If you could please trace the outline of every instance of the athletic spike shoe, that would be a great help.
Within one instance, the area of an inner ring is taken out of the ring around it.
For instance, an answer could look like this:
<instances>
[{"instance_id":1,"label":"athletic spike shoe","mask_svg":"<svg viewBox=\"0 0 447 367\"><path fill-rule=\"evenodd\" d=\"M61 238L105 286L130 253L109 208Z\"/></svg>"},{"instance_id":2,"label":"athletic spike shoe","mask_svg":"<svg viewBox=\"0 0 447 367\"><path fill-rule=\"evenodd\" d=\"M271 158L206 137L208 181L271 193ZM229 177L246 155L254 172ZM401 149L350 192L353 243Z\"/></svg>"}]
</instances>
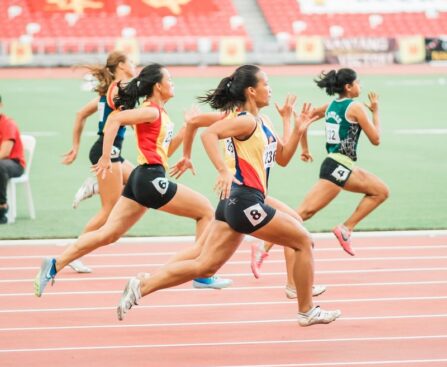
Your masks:
<instances>
[{"instance_id":1,"label":"athletic spike shoe","mask_svg":"<svg viewBox=\"0 0 447 367\"><path fill-rule=\"evenodd\" d=\"M351 231L347 229L344 225L337 225L333 230L334 235L335 235L344 251L348 253L349 255L354 256L355 256L355 254L351 247Z\"/></svg>"},{"instance_id":2,"label":"athletic spike shoe","mask_svg":"<svg viewBox=\"0 0 447 367\"><path fill-rule=\"evenodd\" d=\"M327 289L327 287L323 285L315 285L313 286L312 287L312 296L315 297L320 295L326 291ZM296 289L291 287L288 284L285 289L285 293L288 299L296 299L297 297Z\"/></svg>"},{"instance_id":3,"label":"athletic spike shoe","mask_svg":"<svg viewBox=\"0 0 447 367\"><path fill-rule=\"evenodd\" d=\"M99 192L98 189L98 185L96 179L92 178L93 177L88 177L83 183L76 193L73 202L72 206L75 210L77 208L80 202L86 199L91 197Z\"/></svg>"},{"instance_id":4,"label":"athletic spike shoe","mask_svg":"<svg viewBox=\"0 0 447 367\"><path fill-rule=\"evenodd\" d=\"M41 297L42 294L49 281L53 286L54 282L54 278L56 274L56 266L55 268L56 258L43 258L40 269L36 276L34 280L34 292L37 297Z\"/></svg>"},{"instance_id":5,"label":"athletic spike shoe","mask_svg":"<svg viewBox=\"0 0 447 367\"><path fill-rule=\"evenodd\" d=\"M128 282L125 288L122 296L119 302L117 309L117 316L120 321L124 320L124 315L131 309L133 305L138 305L138 302L141 297L140 288L140 280L137 278L131 278Z\"/></svg>"},{"instance_id":6,"label":"athletic spike shoe","mask_svg":"<svg viewBox=\"0 0 447 367\"><path fill-rule=\"evenodd\" d=\"M85 265L81 260L77 259L68 264L72 269L78 273L90 273L92 272L91 268Z\"/></svg>"},{"instance_id":7,"label":"athletic spike shoe","mask_svg":"<svg viewBox=\"0 0 447 367\"><path fill-rule=\"evenodd\" d=\"M263 262L265 258L267 258L269 254L268 253L264 248L264 244L261 242L262 243L255 244L255 243L251 245L251 269L254 276L257 280L260 276L260 269Z\"/></svg>"},{"instance_id":8,"label":"athletic spike shoe","mask_svg":"<svg viewBox=\"0 0 447 367\"><path fill-rule=\"evenodd\" d=\"M232 280L230 279L221 278L217 276L212 276L214 277L202 278L197 278L193 280L193 286L194 288L203 289L207 288L212 289L220 289L229 287L232 283Z\"/></svg>"},{"instance_id":9,"label":"athletic spike shoe","mask_svg":"<svg viewBox=\"0 0 447 367\"><path fill-rule=\"evenodd\" d=\"M304 327L316 324L326 324L330 323L334 321L341 316L341 310L327 311L323 310L318 306L316 306L310 310L306 313L298 313L298 321L299 325Z\"/></svg>"}]
</instances>

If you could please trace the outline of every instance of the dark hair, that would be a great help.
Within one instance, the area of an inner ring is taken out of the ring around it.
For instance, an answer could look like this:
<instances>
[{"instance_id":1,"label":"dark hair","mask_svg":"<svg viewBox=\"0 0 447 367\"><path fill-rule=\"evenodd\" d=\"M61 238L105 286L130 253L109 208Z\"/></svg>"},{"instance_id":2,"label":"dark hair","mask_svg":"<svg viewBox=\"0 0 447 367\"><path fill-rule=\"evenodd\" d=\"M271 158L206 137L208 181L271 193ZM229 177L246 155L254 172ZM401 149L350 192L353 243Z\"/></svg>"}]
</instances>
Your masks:
<instances>
[{"instance_id":1,"label":"dark hair","mask_svg":"<svg viewBox=\"0 0 447 367\"><path fill-rule=\"evenodd\" d=\"M124 85L120 82L118 85L118 95L114 98L115 108L123 110L129 109L133 109L139 101L140 98L144 96L152 96L155 84L161 82L163 77L162 70L165 66L155 63L153 63L143 68L138 76Z\"/></svg>"},{"instance_id":2,"label":"dark hair","mask_svg":"<svg viewBox=\"0 0 447 367\"><path fill-rule=\"evenodd\" d=\"M95 91L101 96L106 95L108 89L110 85L113 81L115 76L116 69L121 62L125 63L127 60L127 56L123 52L119 51L115 51L110 53L108 57L105 65L83 65L83 67L87 68L91 73L98 81Z\"/></svg>"},{"instance_id":3,"label":"dark hair","mask_svg":"<svg viewBox=\"0 0 447 367\"><path fill-rule=\"evenodd\" d=\"M332 70L327 73L322 72L318 79L314 79L318 87L325 90L328 95L340 94L344 94L344 88L346 84L352 84L357 78L357 74L353 69L347 68L343 68L336 71L337 70Z\"/></svg>"},{"instance_id":4,"label":"dark hair","mask_svg":"<svg viewBox=\"0 0 447 367\"><path fill-rule=\"evenodd\" d=\"M256 75L260 70L259 66L251 65L244 65L237 68L231 76L223 78L216 89L208 91L205 96L198 97L199 102L204 103L209 103L213 109L220 110L229 111L245 102L246 102L245 90L249 87L256 87L258 80Z\"/></svg>"}]
</instances>

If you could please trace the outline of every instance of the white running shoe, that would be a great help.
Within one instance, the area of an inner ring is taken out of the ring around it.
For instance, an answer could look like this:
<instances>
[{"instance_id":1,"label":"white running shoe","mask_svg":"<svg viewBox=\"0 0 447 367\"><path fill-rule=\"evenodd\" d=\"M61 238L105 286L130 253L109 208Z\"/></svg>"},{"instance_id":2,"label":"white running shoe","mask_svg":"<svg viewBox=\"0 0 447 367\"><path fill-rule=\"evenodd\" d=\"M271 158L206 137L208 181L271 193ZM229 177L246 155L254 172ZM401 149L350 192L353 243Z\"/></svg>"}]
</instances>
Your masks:
<instances>
[{"instance_id":1,"label":"white running shoe","mask_svg":"<svg viewBox=\"0 0 447 367\"><path fill-rule=\"evenodd\" d=\"M298 321L299 325L304 327L316 324L326 324L330 323L334 321L341 316L341 310L327 311L323 310L318 306L316 306L306 313L298 313Z\"/></svg>"},{"instance_id":2,"label":"white running shoe","mask_svg":"<svg viewBox=\"0 0 447 367\"><path fill-rule=\"evenodd\" d=\"M315 297L320 295L326 291L327 289L327 287L323 285L314 285L312 288L312 296ZM297 297L296 289L291 287L287 285L285 289L285 291L287 298L292 299L296 299Z\"/></svg>"},{"instance_id":3,"label":"white running shoe","mask_svg":"<svg viewBox=\"0 0 447 367\"><path fill-rule=\"evenodd\" d=\"M77 208L80 202L86 199L91 197L99 192L98 189L98 185L96 179L92 178L93 177L88 177L83 183L76 193L73 202L72 206L75 210Z\"/></svg>"},{"instance_id":4,"label":"white running shoe","mask_svg":"<svg viewBox=\"0 0 447 367\"><path fill-rule=\"evenodd\" d=\"M84 264L80 259L77 259L68 264L72 269L78 273L91 273L92 271L92 269Z\"/></svg>"},{"instance_id":5,"label":"white running shoe","mask_svg":"<svg viewBox=\"0 0 447 367\"><path fill-rule=\"evenodd\" d=\"M141 297L140 288L140 280L137 278L131 278L128 282L125 288L122 296L119 302L117 309L117 316L119 320L123 320L126 313L131 309L133 305L138 305L138 302Z\"/></svg>"}]
</instances>

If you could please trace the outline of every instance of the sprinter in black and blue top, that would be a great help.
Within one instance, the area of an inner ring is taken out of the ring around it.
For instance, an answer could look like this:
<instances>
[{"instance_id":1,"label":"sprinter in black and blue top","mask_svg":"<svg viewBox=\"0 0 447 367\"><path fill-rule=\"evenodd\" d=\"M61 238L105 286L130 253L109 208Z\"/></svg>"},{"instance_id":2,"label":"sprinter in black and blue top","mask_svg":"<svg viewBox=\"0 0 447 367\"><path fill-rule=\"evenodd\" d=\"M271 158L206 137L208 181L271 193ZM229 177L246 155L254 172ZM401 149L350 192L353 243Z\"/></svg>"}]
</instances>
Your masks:
<instances>
[{"instance_id":1,"label":"sprinter in black and blue top","mask_svg":"<svg viewBox=\"0 0 447 367\"><path fill-rule=\"evenodd\" d=\"M305 220L310 218L334 199L342 189L353 192L361 193L365 195L352 215L342 224L335 227L333 231L343 249L350 255L354 255L351 245L351 233L357 224L379 205L386 200L389 194L388 188L384 182L374 175L356 166L358 142L362 129L373 145L380 145L380 128L378 96L373 91L368 94L370 104L366 105L372 113L372 121L368 118L362 103L354 101L361 93L360 85L355 70L344 68L337 71L333 70L327 73L323 73L316 81L318 87L325 90L328 95L338 94L338 98L314 111L314 116L325 118L326 134L326 148L328 155L321 165L319 180L307 195L298 209L298 214ZM301 159L305 161L311 161L312 157L307 148L307 142L304 137Z\"/></svg>"},{"instance_id":2,"label":"sprinter in black and blue top","mask_svg":"<svg viewBox=\"0 0 447 367\"><path fill-rule=\"evenodd\" d=\"M135 75L135 65L123 52L115 51L108 55L106 65L91 65L85 66L99 82L95 89L99 96L90 101L77 113L73 131L73 141L71 150L63 156L62 164L71 164L76 158L79 149L81 136L87 118L97 112L99 113L98 138L90 150L89 157L92 164L96 164L102 155L103 139L103 132L108 116L113 113L115 108L113 100L118 90L117 85L121 81L126 82ZM113 167L111 172L104 178L94 179L90 177L86 180L76 194L73 204L74 209L78 206L80 201L99 193L102 205L101 209L85 226L83 233L100 228L106 221L114 205L121 195L122 189L134 167L130 162L122 158L121 151L126 128L121 126L114 140L111 158ZM92 271L77 260L69 265L77 272L89 272Z\"/></svg>"}]
</instances>

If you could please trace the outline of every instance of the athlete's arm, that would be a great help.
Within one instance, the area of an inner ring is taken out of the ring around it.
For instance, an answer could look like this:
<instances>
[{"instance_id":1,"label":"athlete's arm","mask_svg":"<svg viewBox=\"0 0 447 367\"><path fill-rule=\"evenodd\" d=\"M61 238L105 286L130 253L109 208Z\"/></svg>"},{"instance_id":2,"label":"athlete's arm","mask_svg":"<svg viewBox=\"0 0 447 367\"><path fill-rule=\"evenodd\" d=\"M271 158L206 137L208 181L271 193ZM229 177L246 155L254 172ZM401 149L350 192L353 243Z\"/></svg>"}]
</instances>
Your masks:
<instances>
[{"instance_id":1,"label":"athlete's arm","mask_svg":"<svg viewBox=\"0 0 447 367\"><path fill-rule=\"evenodd\" d=\"M307 162L312 162L313 158L309 150L308 141L308 131L306 130L303 134L300 141L300 145L302 150L300 157L302 161ZM328 105L329 104L326 104L322 106L314 109L312 113L312 118L316 118L315 122L316 121L325 117L325 113L327 109Z\"/></svg>"},{"instance_id":2,"label":"athlete's arm","mask_svg":"<svg viewBox=\"0 0 447 367\"><path fill-rule=\"evenodd\" d=\"M215 190L219 193L221 198L228 198L230 194L232 181L241 184L234 176L225 163L219 145L219 140L230 137L234 137L242 140L250 136L256 127L256 121L251 115L244 115L231 119L221 120L208 127L201 135L202 142L209 157L219 174L215 187Z\"/></svg>"},{"instance_id":3,"label":"athlete's arm","mask_svg":"<svg viewBox=\"0 0 447 367\"><path fill-rule=\"evenodd\" d=\"M63 155L62 162L64 164L71 164L76 158L79 148L82 134L87 118L92 115L97 111L98 107L99 97L96 97L89 102L84 106L77 112L73 129L72 138L72 148L68 152Z\"/></svg>"},{"instance_id":4,"label":"athlete's arm","mask_svg":"<svg viewBox=\"0 0 447 367\"><path fill-rule=\"evenodd\" d=\"M110 172L112 167L110 157L114 140L121 125L133 125L145 123L150 123L155 121L159 118L160 114L158 109L154 107L144 107L140 108L121 111L114 111L109 115L104 128L104 137L102 155L96 165L93 166L93 170L98 174L102 174L103 179L105 176L108 169Z\"/></svg>"},{"instance_id":5,"label":"athlete's arm","mask_svg":"<svg viewBox=\"0 0 447 367\"><path fill-rule=\"evenodd\" d=\"M183 142L183 156L175 165L171 167L170 171L170 175L178 179L186 170L190 169L195 176L195 170L193 165L191 161L191 157L192 147L193 141L198 128L203 127L207 127L220 120L224 119L228 114L224 112L212 112L210 113L198 114L185 119L186 121L186 126L184 131Z\"/></svg>"},{"instance_id":6,"label":"athlete's arm","mask_svg":"<svg viewBox=\"0 0 447 367\"><path fill-rule=\"evenodd\" d=\"M365 133L370 141L374 145L380 145L380 121L378 112L379 108L378 103L378 97L376 93L370 92L368 95L370 102L371 103L366 105L372 113L372 123L369 119L362 104L358 103L353 103L349 108L347 112L347 117L351 120L358 122L362 129Z\"/></svg>"},{"instance_id":7,"label":"athlete's arm","mask_svg":"<svg viewBox=\"0 0 447 367\"><path fill-rule=\"evenodd\" d=\"M317 119L317 116L312 117L312 109L311 104L304 103L300 115L295 114L295 122L293 131L292 131L290 139L284 144L280 141L278 141L276 155L276 162L281 166L286 166L296 151L299 142L304 132L310 125L313 122Z\"/></svg>"}]
</instances>

